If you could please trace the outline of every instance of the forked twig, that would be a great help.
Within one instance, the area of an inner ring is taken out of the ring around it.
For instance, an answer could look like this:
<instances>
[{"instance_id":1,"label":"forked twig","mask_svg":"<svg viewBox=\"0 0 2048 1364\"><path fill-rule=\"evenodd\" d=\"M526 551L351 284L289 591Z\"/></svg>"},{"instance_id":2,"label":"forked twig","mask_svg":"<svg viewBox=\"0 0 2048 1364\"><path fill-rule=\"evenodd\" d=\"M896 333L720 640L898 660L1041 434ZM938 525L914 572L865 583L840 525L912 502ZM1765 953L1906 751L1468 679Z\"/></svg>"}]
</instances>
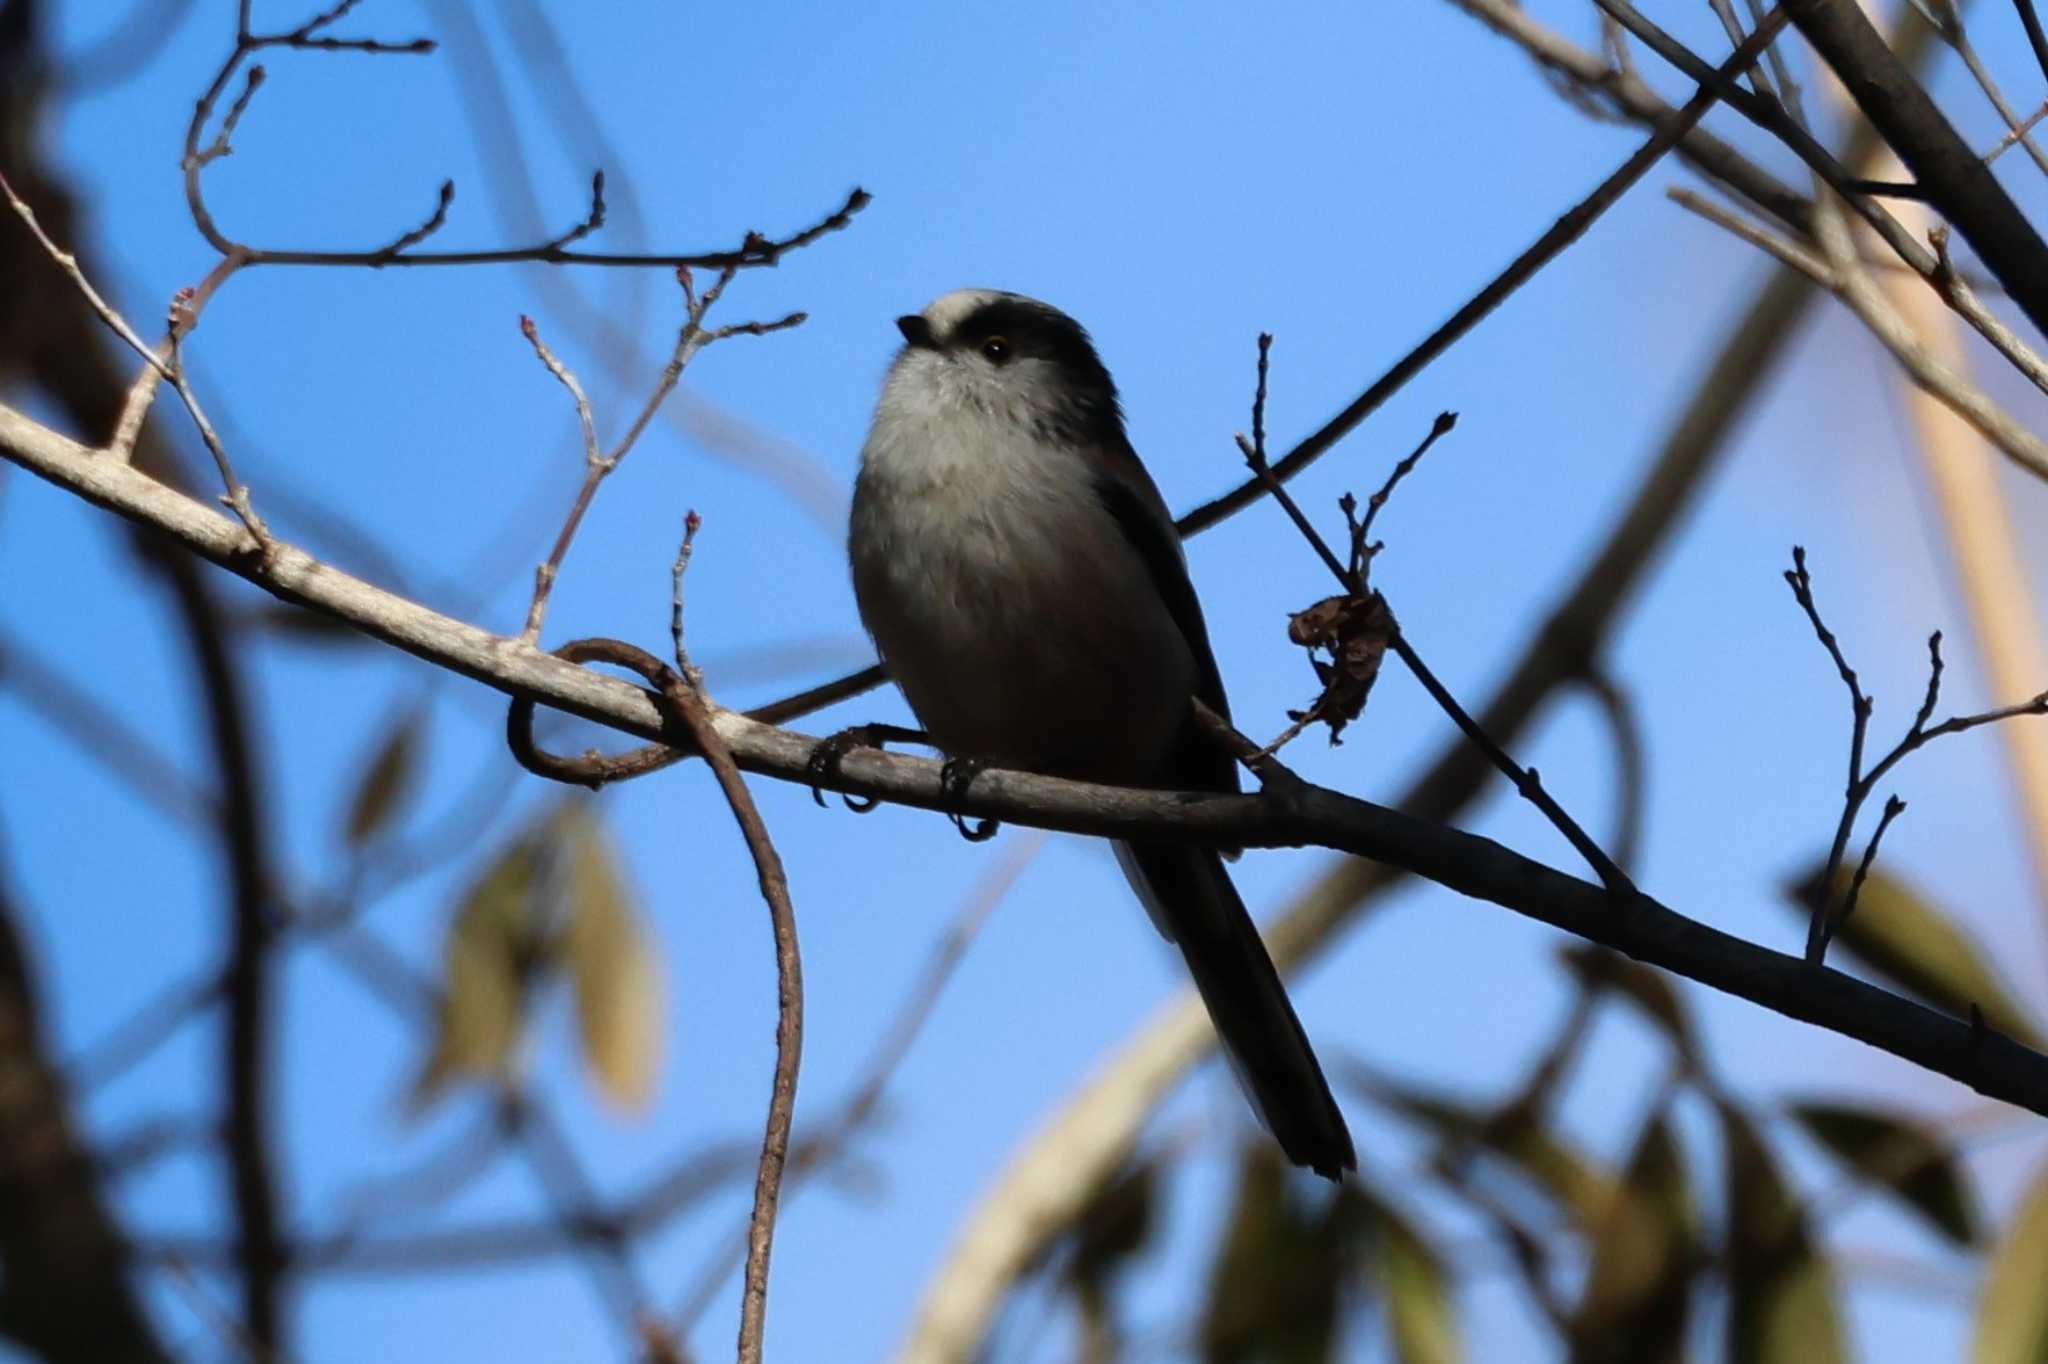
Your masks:
<instances>
[{"instance_id":1,"label":"forked twig","mask_svg":"<svg viewBox=\"0 0 2048 1364\"><path fill-rule=\"evenodd\" d=\"M685 316L668 361L629 428L608 454L600 449L590 400L574 373L546 346L531 318L521 316L521 330L545 368L567 389L573 399L583 439L585 475L547 558L536 568L535 585L520 638L528 643L537 642L551 594L562 563L600 484L610 475L638 441L675 387L691 359L708 345L735 335L759 336L799 325L807 319L801 311L770 322L752 321L707 330L703 321L739 269L728 265L705 293L697 294L688 267L678 267L677 275L685 300ZM596 185L599 207L593 216L601 221L602 178Z\"/></svg>"},{"instance_id":2,"label":"forked twig","mask_svg":"<svg viewBox=\"0 0 2048 1364\"><path fill-rule=\"evenodd\" d=\"M1364 519L1354 519L1355 499L1344 507L1350 539L1350 563L1340 560L1280 480L1264 454L1264 424L1272 335L1261 333L1258 342L1257 380L1253 405L1253 438L1237 435L1236 441L1255 477L1288 516L1344 590L1345 600L1330 614L1341 621L1374 631L1374 641L1393 651L1459 729L1561 833L1611 892L1634 895L1634 883L1543 787L1536 769L1522 767L1493 741L1428 668L1405 635L1384 596L1369 586L1369 566L1380 547L1366 540L1373 522L1396 488L1440 437L1455 427L1456 413L1440 413L1425 439L1393 471L1369 503ZM1340 706L1346 720L1355 715L1377 670L1377 655L1372 655L1362 676L1346 678L1334 664L1323 694L1280 739L1258 752L1268 758L1310 722L1331 715L1333 693L1348 682L1355 690ZM1299 614L1291 632L1298 643L1312 643L1301 634L1300 622L1319 607ZM1326 636L1313 640L1331 646L1334 658L1347 642Z\"/></svg>"},{"instance_id":3,"label":"forked twig","mask_svg":"<svg viewBox=\"0 0 2048 1364\"><path fill-rule=\"evenodd\" d=\"M1894 747L1866 771L1864 767L1869 721L1875 706L1818 610L1803 547L1793 546L1793 567L1783 575L1850 695L1852 724L1844 802L1820 881L1820 895L1809 925L1806 960L1818 966L1837 928L1851 914L1887 827L1905 810L1905 802L1890 796L1839 908L1834 903L1834 891L1858 814L1878 783L1909 755L1933 740L2024 715L2048 715L2048 690L2016 704L1929 724L1938 702L1945 665L1941 651L1942 633L1937 630L1928 637L1929 675L1921 703L1904 735Z\"/></svg>"}]
</instances>

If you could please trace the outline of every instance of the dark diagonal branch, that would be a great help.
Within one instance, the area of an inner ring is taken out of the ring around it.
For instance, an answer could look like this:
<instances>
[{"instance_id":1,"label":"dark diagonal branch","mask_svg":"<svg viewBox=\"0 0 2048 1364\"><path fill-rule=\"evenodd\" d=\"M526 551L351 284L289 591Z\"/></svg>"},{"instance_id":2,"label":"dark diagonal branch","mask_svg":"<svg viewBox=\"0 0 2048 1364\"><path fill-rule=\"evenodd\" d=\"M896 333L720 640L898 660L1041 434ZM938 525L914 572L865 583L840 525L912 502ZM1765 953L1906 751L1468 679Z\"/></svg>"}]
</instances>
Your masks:
<instances>
[{"instance_id":1,"label":"dark diagonal branch","mask_svg":"<svg viewBox=\"0 0 2048 1364\"><path fill-rule=\"evenodd\" d=\"M2040 333L2048 336L2048 247L1976 152L1964 142L1912 73L1905 68L1854 0L1787 0L1783 7L1802 33L1843 82L1860 109L1899 154L1932 204L1958 229Z\"/></svg>"},{"instance_id":2,"label":"dark diagonal branch","mask_svg":"<svg viewBox=\"0 0 2048 1364\"><path fill-rule=\"evenodd\" d=\"M1572 42L1538 22L1527 8L1508 0L1449 0L1456 7L1523 48L1578 106L1591 109L1605 108L1640 125L1655 126L1676 110L1629 69ZM1765 209L1788 227L1803 234L1811 231L1813 205L1809 199L1705 128L1697 126L1680 141L1675 154L1740 197ZM1610 16L1601 17L1617 39L1623 32Z\"/></svg>"},{"instance_id":3,"label":"dark diagonal branch","mask_svg":"<svg viewBox=\"0 0 2048 1364\"><path fill-rule=\"evenodd\" d=\"M1651 138L1611 176L1563 216L1506 269L1325 424L1296 445L1272 465L1277 478L1284 483L1326 453L1587 230L1600 215L1677 143L1692 135L1717 96L1704 88L1686 105L1656 117L1654 97L1638 87L1629 109L1657 124ZM887 678L879 664L778 701L762 711L778 721L797 717L880 686ZM1200 534L1255 502L1267 485L1255 477L1227 493L1195 507L1175 522L1183 539ZM1745 170L1717 152L1708 153L1714 164L1763 201L1774 203L1787 217L1804 222L1811 206L1787 189L1772 195L1768 176L1752 167ZM1747 70L1783 27L1786 16L1774 10L1721 70L1731 76ZM1458 0L1467 4L1486 4L1490 0Z\"/></svg>"},{"instance_id":4,"label":"dark diagonal branch","mask_svg":"<svg viewBox=\"0 0 2048 1364\"><path fill-rule=\"evenodd\" d=\"M2048 1059L1982 1027L1972 1026L1845 976L1734 938L1636 893L1618 911L1612 890L1561 874L1483 838L1320 788L1293 788L1283 798L1122 790L1000 770L983 771L965 794L947 789L937 762L863 749L847 754L828 787L923 808L1110 837L1182 837L1223 846L1323 846L1402 868L1474 898L1488 900L1803 1021L1845 1034L2032 1111L2048 1114ZM675 723L647 691L463 624L319 563L287 543L259 564L238 553L239 527L218 513L0 406L0 453L41 477L178 538L190 548L285 599L321 610L450 670L648 739L676 739ZM807 785L818 779L810 763L820 741L706 705L708 718L740 769Z\"/></svg>"},{"instance_id":5,"label":"dark diagonal branch","mask_svg":"<svg viewBox=\"0 0 2048 1364\"><path fill-rule=\"evenodd\" d=\"M1418 655L1384 596L1370 587L1368 573L1379 547L1367 541L1372 524L1394 490L1434 444L1455 425L1455 413L1442 413L1418 447L1396 466L1380 490L1373 494L1363 520L1352 520L1353 502L1347 497L1345 505L1350 544L1348 559L1339 559L1279 479L1262 449L1271 335L1259 335L1257 377L1253 411L1254 439L1237 436L1237 442L1254 476L1289 517L1344 590L1346 602L1330 614L1339 620L1369 622L1377 640L1393 651L1460 731L1566 839L1611 890L1633 894L1633 883L1542 785L1537 770L1520 765L1475 721ZM1359 712L1378 666L1375 657L1364 676L1347 677L1343 666L1348 640L1331 641L1334 663L1324 672L1330 686L1306 716L1331 712L1330 696L1341 687L1352 692L1331 719L1349 720ZM1327 601L1296 615L1293 635L1300 641L1300 621L1311 612L1328 607ZM1277 744L1259 751L1270 759ZM1296 730L1306 717L1296 717Z\"/></svg>"},{"instance_id":6,"label":"dark diagonal branch","mask_svg":"<svg viewBox=\"0 0 2048 1364\"><path fill-rule=\"evenodd\" d=\"M1704 86L1681 108L1659 124L1655 132L1618 169L1564 215L1493 280L1344 409L1273 464L1273 474L1283 483L1325 453L1582 235L1692 129L1721 96ZM1255 477L1179 519L1183 536L1197 532L1254 502L1267 485ZM1784 25L1785 14L1775 10L1718 72L1726 79L1748 70Z\"/></svg>"}]
</instances>

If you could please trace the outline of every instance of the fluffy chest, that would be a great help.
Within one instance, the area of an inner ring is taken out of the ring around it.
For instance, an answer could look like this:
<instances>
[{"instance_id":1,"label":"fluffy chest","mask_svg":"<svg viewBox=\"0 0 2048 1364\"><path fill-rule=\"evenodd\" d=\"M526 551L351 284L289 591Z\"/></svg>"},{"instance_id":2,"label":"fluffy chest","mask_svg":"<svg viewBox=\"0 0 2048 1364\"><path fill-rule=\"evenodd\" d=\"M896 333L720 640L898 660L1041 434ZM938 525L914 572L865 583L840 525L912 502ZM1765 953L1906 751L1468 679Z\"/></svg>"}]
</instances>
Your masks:
<instances>
[{"instance_id":1,"label":"fluffy chest","mask_svg":"<svg viewBox=\"0 0 2048 1364\"><path fill-rule=\"evenodd\" d=\"M855 490L850 551L860 611L890 671L923 723L948 748L1043 770L1135 776L1157 759L1182 715L1196 669L1190 648L1161 599L1149 569L1095 489L1091 464L1077 451L1038 443L1002 414L969 413L938 421L878 417Z\"/></svg>"},{"instance_id":2,"label":"fluffy chest","mask_svg":"<svg viewBox=\"0 0 2048 1364\"><path fill-rule=\"evenodd\" d=\"M878 419L866 449L854 496L852 550L865 613L869 588L888 600L876 604L932 617L930 629L1001 630L1068 616L1081 602L1063 603L1068 594L1085 592L1124 616L1147 611L1153 595L1146 568L1096 492L1091 465L1079 452L1043 441L1020 414L965 407L948 413L898 413Z\"/></svg>"}]
</instances>

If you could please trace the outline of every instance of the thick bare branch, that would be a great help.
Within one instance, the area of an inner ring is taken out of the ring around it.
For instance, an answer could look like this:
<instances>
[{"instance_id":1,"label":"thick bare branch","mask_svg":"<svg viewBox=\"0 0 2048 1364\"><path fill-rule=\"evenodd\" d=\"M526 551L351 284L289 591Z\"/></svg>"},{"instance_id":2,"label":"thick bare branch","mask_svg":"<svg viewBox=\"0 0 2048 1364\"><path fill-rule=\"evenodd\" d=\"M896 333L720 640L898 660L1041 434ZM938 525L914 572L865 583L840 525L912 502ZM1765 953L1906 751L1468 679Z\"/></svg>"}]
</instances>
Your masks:
<instances>
[{"instance_id":1,"label":"thick bare branch","mask_svg":"<svg viewBox=\"0 0 2048 1364\"><path fill-rule=\"evenodd\" d=\"M1850 978L1723 934L1638 894L1618 910L1611 891L1552 870L1485 839L1320 788L1300 787L1282 799L1123 790L995 769L983 773L964 796L946 789L938 762L857 748L826 784L836 789L923 808L1111 837L1164 834L1231 846L1323 846L1398 866L1470 896L1502 905L1780 1012L1848 1035L2018 1105L2048 1114L2048 1060L1997 1034L1959 1022ZM240 529L217 512L91 451L7 408L0 406L0 453L41 477L122 515L148 523L276 595L332 614L397 647L510 694L523 695L645 738L674 738L650 694L434 612L323 565L286 543L263 563L237 553ZM817 740L715 708L710 719L740 768L811 786Z\"/></svg>"}]
</instances>

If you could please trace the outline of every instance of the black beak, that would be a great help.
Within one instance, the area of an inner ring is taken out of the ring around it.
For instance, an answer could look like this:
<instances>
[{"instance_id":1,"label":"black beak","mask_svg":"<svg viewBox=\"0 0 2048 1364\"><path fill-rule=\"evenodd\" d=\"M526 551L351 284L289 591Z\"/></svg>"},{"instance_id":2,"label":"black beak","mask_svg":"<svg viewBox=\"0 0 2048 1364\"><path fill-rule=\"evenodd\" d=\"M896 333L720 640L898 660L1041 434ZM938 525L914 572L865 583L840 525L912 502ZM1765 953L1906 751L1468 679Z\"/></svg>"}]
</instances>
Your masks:
<instances>
[{"instance_id":1,"label":"black beak","mask_svg":"<svg viewBox=\"0 0 2048 1364\"><path fill-rule=\"evenodd\" d=\"M896 326L910 346L922 349L936 349L929 322L921 315L912 314L900 317L896 321Z\"/></svg>"}]
</instances>

